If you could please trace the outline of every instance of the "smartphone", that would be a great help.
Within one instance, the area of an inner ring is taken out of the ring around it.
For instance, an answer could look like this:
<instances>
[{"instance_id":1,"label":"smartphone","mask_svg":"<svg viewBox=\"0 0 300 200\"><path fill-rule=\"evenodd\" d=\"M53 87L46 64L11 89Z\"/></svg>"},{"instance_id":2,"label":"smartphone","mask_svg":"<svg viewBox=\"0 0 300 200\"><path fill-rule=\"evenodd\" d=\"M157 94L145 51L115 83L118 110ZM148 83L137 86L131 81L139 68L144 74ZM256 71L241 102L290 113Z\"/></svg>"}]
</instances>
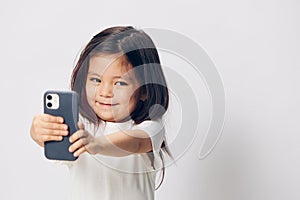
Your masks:
<instances>
[{"instance_id":1,"label":"smartphone","mask_svg":"<svg viewBox=\"0 0 300 200\"><path fill-rule=\"evenodd\" d=\"M44 147L44 153L46 158L52 160L62 160L73 161L77 159L77 157L74 157L72 152L71 154L68 149L71 144L69 141L69 137L78 130L77 124L79 116L79 98L77 93L73 91L61 91L49 90L44 93L43 97L44 113L49 114L55 116L60 116L64 118L64 123L68 125L68 129L69 133L67 136L63 136L63 140L59 141L49 141L45 142Z\"/></svg>"}]
</instances>

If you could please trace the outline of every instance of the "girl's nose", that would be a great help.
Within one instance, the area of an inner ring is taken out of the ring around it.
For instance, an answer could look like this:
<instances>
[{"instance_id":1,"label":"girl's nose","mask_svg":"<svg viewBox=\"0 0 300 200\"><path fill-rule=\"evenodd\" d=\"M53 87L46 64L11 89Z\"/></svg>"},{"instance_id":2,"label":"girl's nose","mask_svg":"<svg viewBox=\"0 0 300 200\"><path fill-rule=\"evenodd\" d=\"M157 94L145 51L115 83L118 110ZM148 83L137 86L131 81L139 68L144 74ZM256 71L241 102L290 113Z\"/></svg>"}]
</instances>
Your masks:
<instances>
[{"instance_id":1,"label":"girl's nose","mask_svg":"<svg viewBox=\"0 0 300 200\"><path fill-rule=\"evenodd\" d=\"M109 98L113 97L113 87L108 84L103 84L102 82L98 88L97 94L101 96L102 97L108 97L106 98L110 97Z\"/></svg>"}]
</instances>

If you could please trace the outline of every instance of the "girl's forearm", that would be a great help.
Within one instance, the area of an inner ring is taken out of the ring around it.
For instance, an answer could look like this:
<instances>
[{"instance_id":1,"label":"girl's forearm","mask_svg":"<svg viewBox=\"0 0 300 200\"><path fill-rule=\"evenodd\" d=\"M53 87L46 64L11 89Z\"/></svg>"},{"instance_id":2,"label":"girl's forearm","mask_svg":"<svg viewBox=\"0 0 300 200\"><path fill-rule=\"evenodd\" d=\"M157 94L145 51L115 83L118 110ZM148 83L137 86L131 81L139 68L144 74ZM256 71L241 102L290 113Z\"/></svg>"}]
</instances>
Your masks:
<instances>
[{"instance_id":1,"label":"girl's forearm","mask_svg":"<svg viewBox=\"0 0 300 200\"><path fill-rule=\"evenodd\" d=\"M145 153L153 149L152 148L151 140L147 134L143 131L139 130L130 130L128 131L121 131L107 135L97 137L95 143L96 141L96 154L99 154L118 157L125 156L136 153Z\"/></svg>"}]
</instances>

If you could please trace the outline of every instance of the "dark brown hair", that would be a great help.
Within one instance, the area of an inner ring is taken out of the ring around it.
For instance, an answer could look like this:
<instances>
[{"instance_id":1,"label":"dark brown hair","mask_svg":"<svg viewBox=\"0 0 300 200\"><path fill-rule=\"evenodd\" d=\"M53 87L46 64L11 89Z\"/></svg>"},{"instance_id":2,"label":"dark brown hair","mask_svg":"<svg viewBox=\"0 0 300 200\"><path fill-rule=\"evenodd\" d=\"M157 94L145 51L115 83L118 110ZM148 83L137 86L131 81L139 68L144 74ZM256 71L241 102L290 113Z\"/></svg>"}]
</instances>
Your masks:
<instances>
[{"instance_id":1,"label":"dark brown hair","mask_svg":"<svg viewBox=\"0 0 300 200\"><path fill-rule=\"evenodd\" d=\"M156 48L152 40L144 31L135 29L131 26L118 26L109 28L108 28L95 35L86 46L81 53L78 61L73 71L71 79L71 89L77 92L80 98L80 111L81 115L93 123L98 125L99 118L88 103L85 89L90 58L96 54L113 55L111 54L124 55L126 59L131 65L140 84L140 88L138 90L140 96L145 95L144 101L140 101L133 112L131 113L131 117L136 125L146 120L154 120L162 117L165 112L168 108L169 100L169 94L164 74L160 62L159 56ZM161 148L171 156L171 155L166 145L165 139ZM161 158L164 164L163 155L160 151ZM164 175L164 165L163 166L163 177Z\"/></svg>"}]
</instances>

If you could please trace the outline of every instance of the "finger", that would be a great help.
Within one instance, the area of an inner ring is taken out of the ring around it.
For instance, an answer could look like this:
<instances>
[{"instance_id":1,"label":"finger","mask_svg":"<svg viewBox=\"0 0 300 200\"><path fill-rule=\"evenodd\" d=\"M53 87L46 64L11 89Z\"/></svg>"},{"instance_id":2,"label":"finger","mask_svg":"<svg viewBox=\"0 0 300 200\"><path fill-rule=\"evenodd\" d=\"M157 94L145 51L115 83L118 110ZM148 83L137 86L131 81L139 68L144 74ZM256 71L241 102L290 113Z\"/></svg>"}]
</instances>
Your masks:
<instances>
[{"instance_id":1,"label":"finger","mask_svg":"<svg viewBox=\"0 0 300 200\"><path fill-rule=\"evenodd\" d=\"M42 117L40 118L44 121L52 123L60 123L60 124L64 122L64 119L63 118L59 116L55 116L47 114L43 114L39 116Z\"/></svg>"},{"instance_id":2,"label":"finger","mask_svg":"<svg viewBox=\"0 0 300 200\"><path fill-rule=\"evenodd\" d=\"M52 141L60 141L64 138L61 136L57 136L47 135L43 135L42 137L41 135L41 139L43 142Z\"/></svg>"},{"instance_id":3,"label":"finger","mask_svg":"<svg viewBox=\"0 0 300 200\"><path fill-rule=\"evenodd\" d=\"M77 124L79 129L84 130L84 124L80 121L79 120Z\"/></svg>"},{"instance_id":4,"label":"finger","mask_svg":"<svg viewBox=\"0 0 300 200\"><path fill-rule=\"evenodd\" d=\"M59 136L66 136L70 133L68 131L56 130L46 129L42 129L41 134L44 135Z\"/></svg>"},{"instance_id":5,"label":"finger","mask_svg":"<svg viewBox=\"0 0 300 200\"><path fill-rule=\"evenodd\" d=\"M83 153L87 151L85 147L85 146L82 147L78 149L78 150L73 153L74 157L78 157Z\"/></svg>"},{"instance_id":6,"label":"finger","mask_svg":"<svg viewBox=\"0 0 300 200\"><path fill-rule=\"evenodd\" d=\"M41 123L41 127L47 129L56 130L60 130L64 131L68 130L68 125L66 124L50 123L46 122L47 123Z\"/></svg>"},{"instance_id":7,"label":"finger","mask_svg":"<svg viewBox=\"0 0 300 200\"><path fill-rule=\"evenodd\" d=\"M69 138L70 143L72 143L79 139L80 137L80 131L77 131L73 133Z\"/></svg>"},{"instance_id":8,"label":"finger","mask_svg":"<svg viewBox=\"0 0 300 200\"><path fill-rule=\"evenodd\" d=\"M80 139L75 142L69 147L69 151L72 152L73 152L82 147L86 145L87 141L86 138L82 138Z\"/></svg>"},{"instance_id":9,"label":"finger","mask_svg":"<svg viewBox=\"0 0 300 200\"><path fill-rule=\"evenodd\" d=\"M32 138L37 138L41 136L48 136L46 135L55 136L64 136L68 135L68 131L53 130L45 128L37 127L31 127L31 134Z\"/></svg>"},{"instance_id":10,"label":"finger","mask_svg":"<svg viewBox=\"0 0 300 200\"><path fill-rule=\"evenodd\" d=\"M70 136L69 141L72 143L79 139L83 137L86 137L86 134L84 130L81 130L77 131Z\"/></svg>"}]
</instances>

